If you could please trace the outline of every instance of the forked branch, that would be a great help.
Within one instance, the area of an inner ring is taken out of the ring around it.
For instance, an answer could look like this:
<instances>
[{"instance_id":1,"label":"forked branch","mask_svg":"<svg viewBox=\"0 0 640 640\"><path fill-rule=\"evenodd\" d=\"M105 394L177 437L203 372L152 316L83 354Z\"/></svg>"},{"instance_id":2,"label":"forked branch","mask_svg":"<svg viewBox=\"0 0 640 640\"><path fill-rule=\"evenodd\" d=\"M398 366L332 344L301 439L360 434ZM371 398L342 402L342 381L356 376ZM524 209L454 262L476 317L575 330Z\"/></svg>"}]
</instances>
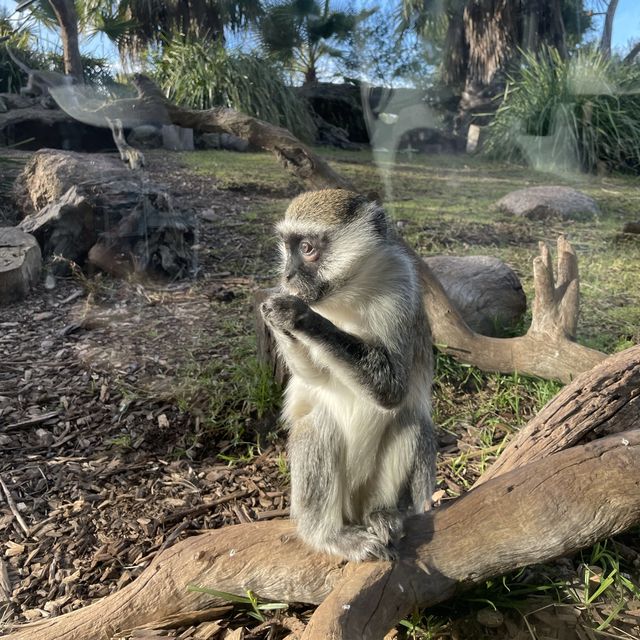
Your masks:
<instances>
[{"instance_id":1,"label":"forked branch","mask_svg":"<svg viewBox=\"0 0 640 640\"><path fill-rule=\"evenodd\" d=\"M486 370L505 372L519 372L569 382L579 374L592 368L606 357L603 353L578 344L574 341L579 311L579 281L576 255L566 238L561 235L558 239L558 277L555 281L549 249L541 243L540 248L541 254L533 261L535 297L532 308L532 323L526 335L514 338L498 339L477 334L468 327L427 265L420 261L421 276L424 292L424 303L431 326L435 343L439 349L462 361Z\"/></svg>"}]
</instances>

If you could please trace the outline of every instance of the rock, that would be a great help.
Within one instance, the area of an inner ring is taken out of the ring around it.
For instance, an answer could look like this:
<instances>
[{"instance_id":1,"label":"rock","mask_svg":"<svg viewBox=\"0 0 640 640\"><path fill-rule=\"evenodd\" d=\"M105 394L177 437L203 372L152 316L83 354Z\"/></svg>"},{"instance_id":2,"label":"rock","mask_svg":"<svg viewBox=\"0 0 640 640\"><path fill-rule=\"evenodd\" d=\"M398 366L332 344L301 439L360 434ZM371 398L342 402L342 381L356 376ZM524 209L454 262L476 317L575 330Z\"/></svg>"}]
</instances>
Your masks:
<instances>
[{"instance_id":1,"label":"rock","mask_svg":"<svg viewBox=\"0 0 640 640\"><path fill-rule=\"evenodd\" d=\"M161 129L152 125L140 125L140 126L133 128L127 137L127 143L136 148L149 149L162 148L163 144L163 138Z\"/></svg>"},{"instance_id":2,"label":"rock","mask_svg":"<svg viewBox=\"0 0 640 640\"><path fill-rule=\"evenodd\" d=\"M15 227L0 227L0 304L5 304L25 297L38 280L41 271L42 261L40 248L35 238L31 235Z\"/></svg>"},{"instance_id":3,"label":"rock","mask_svg":"<svg viewBox=\"0 0 640 640\"><path fill-rule=\"evenodd\" d=\"M201 149L217 149L221 148L220 139L220 133L201 133L196 136L195 140L195 144L196 148Z\"/></svg>"},{"instance_id":4,"label":"rock","mask_svg":"<svg viewBox=\"0 0 640 640\"><path fill-rule=\"evenodd\" d=\"M220 133L220 147L223 149L240 152L245 152L249 149L249 144L247 140L231 134L225 133Z\"/></svg>"},{"instance_id":5,"label":"rock","mask_svg":"<svg viewBox=\"0 0 640 640\"><path fill-rule=\"evenodd\" d=\"M8 112L9 109L8 106L2 97L0 97L0 113L4 113Z\"/></svg>"},{"instance_id":6,"label":"rock","mask_svg":"<svg viewBox=\"0 0 640 640\"><path fill-rule=\"evenodd\" d=\"M497 208L503 212L524 217L531 220L542 220L552 217L558 217L564 220L591 220L600 213L598 205L592 198L581 192L569 187L559 186L541 186L517 190L506 195L496 203Z\"/></svg>"},{"instance_id":7,"label":"rock","mask_svg":"<svg viewBox=\"0 0 640 640\"><path fill-rule=\"evenodd\" d=\"M512 331L521 320L526 310L526 297L516 273L498 258L487 256L434 256L424 259L434 273L470 328L479 333L489 336L501 336Z\"/></svg>"}]
</instances>

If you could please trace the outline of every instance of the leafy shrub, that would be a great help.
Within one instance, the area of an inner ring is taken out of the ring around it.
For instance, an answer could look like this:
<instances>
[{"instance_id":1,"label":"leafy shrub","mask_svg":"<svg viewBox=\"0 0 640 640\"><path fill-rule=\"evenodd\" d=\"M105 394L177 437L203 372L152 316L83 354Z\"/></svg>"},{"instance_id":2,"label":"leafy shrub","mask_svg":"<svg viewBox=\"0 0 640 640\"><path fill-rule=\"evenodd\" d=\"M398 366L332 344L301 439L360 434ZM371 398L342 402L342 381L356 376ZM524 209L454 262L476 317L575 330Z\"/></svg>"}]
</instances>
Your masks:
<instances>
[{"instance_id":1,"label":"leafy shrub","mask_svg":"<svg viewBox=\"0 0 640 640\"><path fill-rule=\"evenodd\" d=\"M509 160L523 161L540 168L550 169L594 171L603 164L609 169L640 172L640 67L605 58L596 50L583 50L564 61L555 49L548 48L537 54L524 54L520 69L510 77L502 102L490 126L484 152L491 156Z\"/></svg>"},{"instance_id":2,"label":"leafy shrub","mask_svg":"<svg viewBox=\"0 0 640 640\"><path fill-rule=\"evenodd\" d=\"M285 85L283 72L278 66L253 54L227 51L211 42L184 41L176 39L166 45L154 61L156 79L171 100L195 109L205 109L217 106L227 106L270 123L287 128L303 140L312 140L315 132L313 123L306 103L289 87Z\"/></svg>"}]
</instances>

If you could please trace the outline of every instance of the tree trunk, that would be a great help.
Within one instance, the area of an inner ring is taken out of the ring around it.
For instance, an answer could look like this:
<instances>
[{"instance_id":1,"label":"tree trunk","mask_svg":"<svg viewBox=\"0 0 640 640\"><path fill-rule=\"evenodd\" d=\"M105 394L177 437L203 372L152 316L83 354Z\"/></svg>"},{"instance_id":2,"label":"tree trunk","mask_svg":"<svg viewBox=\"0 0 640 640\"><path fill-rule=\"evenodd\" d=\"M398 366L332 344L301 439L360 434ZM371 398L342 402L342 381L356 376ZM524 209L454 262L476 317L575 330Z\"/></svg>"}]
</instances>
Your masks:
<instances>
[{"instance_id":1,"label":"tree trunk","mask_svg":"<svg viewBox=\"0 0 640 640\"><path fill-rule=\"evenodd\" d=\"M610 0L606 12L602 35L599 47L602 54L607 58L611 58L611 47L613 23L618 4L618 0Z\"/></svg>"},{"instance_id":2,"label":"tree trunk","mask_svg":"<svg viewBox=\"0 0 640 640\"><path fill-rule=\"evenodd\" d=\"M72 76L79 82L83 82L83 71L78 38L78 20L74 0L49 0L57 19L60 28L63 47L65 74Z\"/></svg>"},{"instance_id":3,"label":"tree trunk","mask_svg":"<svg viewBox=\"0 0 640 640\"><path fill-rule=\"evenodd\" d=\"M622 61L627 64L631 64L640 52L640 41L634 45L630 51Z\"/></svg>"}]
</instances>

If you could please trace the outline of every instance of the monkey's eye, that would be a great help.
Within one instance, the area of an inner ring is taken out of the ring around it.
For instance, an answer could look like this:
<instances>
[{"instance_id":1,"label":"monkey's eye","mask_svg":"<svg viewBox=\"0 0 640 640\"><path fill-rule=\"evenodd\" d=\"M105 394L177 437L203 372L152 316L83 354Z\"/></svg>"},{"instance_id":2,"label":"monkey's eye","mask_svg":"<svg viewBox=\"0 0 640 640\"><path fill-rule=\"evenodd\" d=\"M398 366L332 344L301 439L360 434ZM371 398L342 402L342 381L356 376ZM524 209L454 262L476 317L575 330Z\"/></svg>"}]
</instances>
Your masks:
<instances>
[{"instance_id":1,"label":"monkey's eye","mask_svg":"<svg viewBox=\"0 0 640 640\"><path fill-rule=\"evenodd\" d=\"M302 256L305 261L314 261L318 259L319 253L315 247L309 242L304 240L299 244L299 249Z\"/></svg>"}]
</instances>

